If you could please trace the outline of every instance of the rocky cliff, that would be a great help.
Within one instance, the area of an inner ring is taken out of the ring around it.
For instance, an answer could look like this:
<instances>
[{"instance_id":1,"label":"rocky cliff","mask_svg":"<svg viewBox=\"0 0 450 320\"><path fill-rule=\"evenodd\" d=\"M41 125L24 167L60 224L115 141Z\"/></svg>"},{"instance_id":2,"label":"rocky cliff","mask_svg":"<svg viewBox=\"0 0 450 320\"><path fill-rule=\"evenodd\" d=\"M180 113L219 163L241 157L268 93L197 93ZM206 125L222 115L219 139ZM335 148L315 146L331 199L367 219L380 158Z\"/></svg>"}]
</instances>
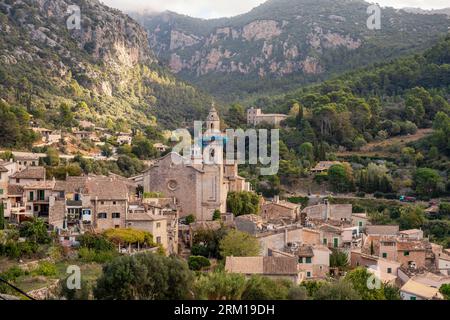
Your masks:
<instances>
[{"instance_id":1,"label":"rocky cliff","mask_svg":"<svg viewBox=\"0 0 450 320\"><path fill-rule=\"evenodd\" d=\"M209 105L209 98L200 94L193 88L178 81L160 66L150 47L146 31L130 17L116 10L107 7L96 0L24 0L11 1L0 0L0 84L1 98L11 102L23 101L19 95L27 94L28 98L26 102L28 110L32 113L36 109L48 109L50 113L63 102L73 105L83 100L91 107L88 114L81 115L102 121L124 118L133 122L152 123L154 115L166 124L175 126L187 118L195 117L201 108ZM18 88L25 83L27 92L17 92ZM171 111L178 104L183 104L184 109ZM171 103L176 98L182 101ZM78 29L77 22L78 16L80 24Z\"/></svg>"},{"instance_id":2,"label":"rocky cliff","mask_svg":"<svg viewBox=\"0 0 450 320\"><path fill-rule=\"evenodd\" d=\"M183 78L206 87L215 93L224 97L235 91L265 91L267 87L264 83L271 82L272 86L277 87L276 82L284 88L284 78L289 77L293 83L313 81L350 68L373 63L388 58L392 58L408 50L424 48L428 42L447 32L449 21L444 16L438 15L427 16L386 8L382 10L382 30L368 30L366 23L368 18L367 9L370 4L360 0L270 0L246 14L231 18L208 20L196 19L170 12L154 15L132 14L149 32L150 43L159 58L166 62L173 72L177 73ZM249 84L258 80L260 85L256 86Z\"/></svg>"}]
</instances>

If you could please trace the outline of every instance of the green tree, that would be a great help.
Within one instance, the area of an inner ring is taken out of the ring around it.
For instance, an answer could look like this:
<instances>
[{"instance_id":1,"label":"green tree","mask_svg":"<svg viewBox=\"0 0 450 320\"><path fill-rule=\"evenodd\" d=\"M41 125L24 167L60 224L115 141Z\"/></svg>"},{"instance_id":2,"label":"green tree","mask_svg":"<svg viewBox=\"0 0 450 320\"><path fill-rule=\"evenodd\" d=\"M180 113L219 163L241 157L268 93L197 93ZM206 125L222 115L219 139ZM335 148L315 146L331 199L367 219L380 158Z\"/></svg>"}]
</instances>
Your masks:
<instances>
[{"instance_id":1,"label":"green tree","mask_svg":"<svg viewBox=\"0 0 450 320\"><path fill-rule=\"evenodd\" d=\"M259 208L260 198L256 193L250 192L242 191L244 192L229 192L227 199L227 204L228 210L232 212L236 216L251 214L259 214Z\"/></svg>"},{"instance_id":2,"label":"green tree","mask_svg":"<svg viewBox=\"0 0 450 320\"><path fill-rule=\"evenodd\" d=\"M361 300L361 298L357 291L354 289L351 283L343 279L332 282L325 282L314 292L313 297L314 300Z\"/></svg>"},{"instance_id":3,"label":"green tree","mask_svg":"<svg viewBox=\"0 0 450 320\"><path fill-rule=\"evenodd\" d=\"M444 188L443 183L443 179L436 170L428 168L420 168L415 171L414 177L414 183L416 191L419 195L424 196L438 196Z\"/></svg>"},{"instance_id":4,"label":"green tree","mask_svg":"<svg viewBox=\"0 0 450 320\"><path fill-rule=\"evenodd\" d=\"M385 300L384 291L380 282L380 288L377 288L375 279L373 274L369 272L364 268L360 267L353 270L346 274L345 279L347 281L351 284L353 288L357 291L359 296L364 300ZM374 288L368 285L372 283Z\"/></svg>"},{"instance_id":5,"label":"green tree","mask_svg":"<svg viewBox=\"0 0 450 320\"><path fill-rule=\"evenodd\" d=\"M188 264L190 269L194 271L199 271L203 269L211 266L210 260L203 256L190 256L188 260Z\"/></svg>"},{"instance_id":6,"label":"green tree","mask_svg":"<svg viewBox=\"0 0 450 320\"><path fill-rule=\"evenodd\" d=\"M331 184L335 191L340 192L345 192L353 190L353 176L351 168L345 166L340 164L332 166L328 171L328 177Z\"/></svg>"},{"instance_id":7,"label":"green tree","mask_svg":"<svg viewBox=\"0 0 450 320\"><path fill-rule=\"evenodd\" d=\"M224 258L230 256L241 257L254 256L258 256L260 253L260 248L258 240L254 237L247 233L236 230L231 230L220 242L220 255Z\"/></svg>"},{"instance_id":8,"label":"green tree","mask_svg":"<svg viewBox=\"0 0 450 320\"><path fill-rule=\"evenodd\" d=\"M246 280L244 276L240 274L233 274L222 272L213 272L205 275L201 275L195 282L193 290L195 299L200 300L240 300L246 287Z\"/></svg>"},{"instance_id":9,"label":"green tree","mask_svg":"<svg viewBox=\"0 0 450 320\"><path fill-rule=\"evenodd\" d=\"M0 230L4 230L5 228L5 224L4 209L4 205L2 201L0 201Z\"/></svg>"},{"instance_id":10,"label":"green tree","mask_svg":"<svg viewBox=\"0 0 450 320\"><path fill-rule=\"evenodd\" d=\"M55 167L59 165L60 161L59 155L58 151L54 148L53 147L49 147L47 150L45 159L44 159L47 165Z\"/></svg>"},{"instance_id":11,"label":"green tree","mask_svg":"<svg viewBox=\"0 0 450 320\"><path fill-rule=\"evenodd\" d=\"M408 207L404 207L400 208L400 214L399 223L401 230L419 228L425 223L425 216L424 211L421 207L417 206L406 206Z\"/></svg>"},{"instance_id":12,"label":"green tree","mask_svg":"<svg viewBox=\"0 0 450 320\"><path fill-rule=\"evenodd\" d=\"M189 215L185 218L186 220L186 222L188 225L193 223L197 220L196 219L195 215L191 214Z\"/></svg>"},{"instance_id":13,"label":"green tree","mask_svg":"<svg viewBox=\"0 0 450 320\"><path fill-rule=\"evenodd\" d=\"M63 127L70 128L73 126L74 122L74 117L73 113L71 109L67 104L64 103L60 105L60 107L59 124Z\"/></svg>"},{"instance_id":14,"label":"green tree","mask_svg":"<svg viewBox=\"0 0 450 320\"><path fill-rule=\"evenodd\" d=\"M309 161L309 162L311 165L314 161L315 160L314 155L314 146L309 142L305 142L307 143L303 143L300 147L300 155L301 159Z\"/></svg>"},{"instance_id":15,"label":"green tree","mask_svg":"<svg viewBox=\"0 0 450 320\"><path fill-rule=\"evenodd\" d=\"M242 300L286 300L288 297L290 288L292 287L292 283L286 280L273 280L269 278L261 276L253 276L247 281L245 289L242 295Z\"/></svg>"},{"instance_id":16,"label":"green tree","mask_svg":"<svg viewBox=\"0 0 450 320\"><path fill-rule=\"evenodd\" d=\"M190 289L193 283L193 276L186 263L175 257L167 257L149 253L120 257L103 266L103 274L97 281L96 287L94 289L94 295L96 299L105 300L178 300L188 298Z\"/></svg>"},{"instance_id":17,"label":"green tree","mask_svg":"<svg viewBox=\"0 0 450 320\"><path fill-rule=\"evenodd\" d=\"M151 159L156 157L158 153L156 149L154 148L152 143L148 139L143 136L138 136L133 139L132 146L132 153L136 155L139 159L144 160Z\"/></svg>"},{"instance_id":18,"label":"green tree","mask_svg":"<svg viewBox=\"0 0 450 320\"><path fill-rule=\"evenodd\" d=\"M442 284L439 290L441 294L442 293L446 300L450 300L450 284L443 284L443 286Z\"/></svg>"},{"instance_id":19,"label":"green tree","mask_svg":"<svg viewBox=\"0 0 450 320\"><path fill-rule=\"evenodd\" d=\"M241 128L246 124L246 117L244 109L241 105L237 104L232 104L229 109L228 111L228 115L226 119L226 121L229 127L234 129Z\"/></svg>"},{"instance_id":20,"label":"green tree","mask_svg":"<svg viewBox=\"0 0 450 320\"><path fill-rule=\"evenodd\" d=\"M344 270L348 269L349 265L348 256L346 252L337 249L333 249L332 253L330 256L330 267L337 268L341 269L339 270Z\"/></svg>"},{"instance_id":21,"label":"green tree","mask_svg":"<svg viewBox=\"0 0 450 320\"><path fill-rule=\"evenodd\" d=\"M213 214L213 221L220 221L221 219L221 214L220 210L215 210Z\"/></svg>"},{"instance_id":22,"label":"green tree","mask_svg":"<svg viewBox=\"0 0 450 320\"><path fill-rule=\"evenodd\" d=\"M27 221L20 225L20 236L25 237L30 241L34 243L38 243L43 244L49 243L51 239L48 233L48 228L43 219L35 218L31 221Z\"/></svg>"}]
</instances>

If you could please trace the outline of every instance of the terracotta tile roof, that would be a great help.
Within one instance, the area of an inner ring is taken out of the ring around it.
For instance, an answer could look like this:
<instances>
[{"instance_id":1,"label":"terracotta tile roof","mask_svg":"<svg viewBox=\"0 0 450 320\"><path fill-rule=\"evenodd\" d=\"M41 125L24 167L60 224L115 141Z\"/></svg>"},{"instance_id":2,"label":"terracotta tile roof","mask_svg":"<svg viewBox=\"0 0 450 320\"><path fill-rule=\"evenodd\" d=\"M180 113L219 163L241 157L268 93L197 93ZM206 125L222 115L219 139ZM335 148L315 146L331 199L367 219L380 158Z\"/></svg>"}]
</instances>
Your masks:
<instances>
[{"instance_id":1,"label":"terracotta tile roof","mask_svg":"<svg viewBox=\"0 0 450 320\"><path fill-rule=\"evenodd\" d=\"M163 216L159 216L151 214L141 211L136 211L134 212L129 212L127 216L127 221L151 221L166 220L167 218Z\"/></svg>"},{"instance_id":2,"label":"terracotta tile roof","mask_svg":"<svg viewBox=\"0 0 450 320\"><path fill-rule=\"evenodd\" d=\"M397 225L370 225L366 226L366 233L369 234L388 235L394 235L398 234L399 230L399 226Z\"/></svg>"},{"instance_id":3,"label":"terracotta tile roof","mask_svg":"<svg viewBox=\"0 0 450 320\"><path fill-rule=\"evenodd\" d=\"M283 257L263 257L263 273L270 275L290 275L298 273L297 262L297 258Z\"/></svg>"},{"instance_id":4,"label":"terracotta tile roof","mask_svg":"<svg viewBox=\"0 0 450 320\"><path fill-rule=\"evenodd\" d=\"M296 255L300 257L313 257L314 255L312 246L300 246L296 252Z\"/></svg>"},{"instance_id":5,"label":"terracotta tile roof","mask_svg":"<svg viewBox=\"0 0 450 320\"><path fill-rule=\"evenodd\" d=\"M324 224L319 227L319 230L332 233L342 233L342 231L340 227L335 226L328 224Z\"/></svg>"},{"instance_id":6,"label":"terracotta tile roof","mask_svg":"<svg viewBox=\"0 0 450 320\"><path fill-rule=\"evenodd\" d=\"M128 189L126 184L120 181L108 178L92 178L90 176L86 182L86 191L91 197L91 199L106 200L128 200Z\"/></svg>"},{"instance_id":7,"label":"terracotta tile roof","mask_svg":"<svg viewBox=\"0 0 450 320\"><path fill-rule=\"evenodd\" d=\"M278 202L268 203L271 204L276 205L290 209L295 209L299 207L300 207L300 205L292 203L287 201L282 200Z\"/></svg>"},{"instance_id":8,"label":"terracotta tile roof","mask_svg":"<svg viewBox=\"0 0 450 320\"><path fill-rule=\"evenodd\" d=\"M432 299L442 299L442 295L439 293L439 289L430 287L412 280L410 280L400 289L402 292L406 292L427 299L431 300Z\"/></svg>"},{"instance_id":9,"label":"terracotta tile roof","mask_svg":"<svg viewBox=\"0 0 450 320\"><path fill-rule=\"evenodd\" d=\"M423 241L397 241L397 250L400 251L423 251L428 249L428 247L430 247L429 243L427 243Z\"/></svg>"},{"instance_id":10,"label":"terracotta tile roof","mask_svg":"<svg viewBox=\"0 0 450 320\"><path fill-rule=\"evenodd\" d=\"M418 233L423 231L419 229L408 229L410 230L406 230L400 231L400 234L410 235L413 234Z\"/></svg>"},{"instance_id":11,"label":"terracotta tile roof","mask_svg":"<svg viewBox=\"0 0 450 320\"><path fill-rule=\"evenodd\" d=\"M298 273L297 264L297 259L289 257L263 257L260 256L256 257L226 257L226 264L225 268L227 272L233 273L252 274L279 275L295 275Z\"/></svg>"},{"instance_id":12,"label":"terracotta tile roof","mask_svg":"<svg viewBox=\"0 0 450 320\"><path fill-rule=\"evenodd\" d=\"M230 257L226 257L226 261L225 270L228 272L232 273L255 274L263 274L264 270L263 261L263 257L232 257L228 256Z\"/></svg>"},{"instance_id":13,"label":"terracotta tile roof","mask_svg":"<svg viewBox=\"0 0 450 320\"><path fill-rule=\"evenodd\" d=\"M8 191L7 189L8 195L22 195L24 190L24 188L22 186L18 185L8 185Z\"/></svg>"},{"instance_id":14,"label":"terracotta tile roof","mask_svg":"<svg viewBox=\"0 0 450 320\"><path fill-rule=\"evenodd\" d=\"M80 177L69 177L64 181L56 181L55 190L59 191L63 191L67 193L72 193L83 192L83 190L85 190L88 177L84 176Z\"/></svg>"},{"instance_id":15,"label":"terracotta tile roof","mask_svg":"<svg viewBox=\"0 0 450 320\"><path fill-rule=\"evenodd\" d=\"M28 167L22 171L18 172L11 176L12 178L17 179L45 179L46 174L45 169L44 167Z\"/></svg>"}]
</instances>

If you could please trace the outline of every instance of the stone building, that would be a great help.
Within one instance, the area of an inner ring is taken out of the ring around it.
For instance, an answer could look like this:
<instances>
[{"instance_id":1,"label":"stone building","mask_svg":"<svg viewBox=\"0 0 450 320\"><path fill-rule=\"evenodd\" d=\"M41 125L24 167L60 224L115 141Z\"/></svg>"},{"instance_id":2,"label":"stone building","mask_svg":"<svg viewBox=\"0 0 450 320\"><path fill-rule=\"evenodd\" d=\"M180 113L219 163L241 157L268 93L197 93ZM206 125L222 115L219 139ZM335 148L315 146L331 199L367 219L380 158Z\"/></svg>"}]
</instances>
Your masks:
<instances>
[{"instance_id":1,"label":"stone building","mask_svg":"<svg viewBox=\"0 0 450 320\"><path fill-rule=\"evenodd\" d=\"M287 201L280 200L278 196L276 196L273 201L269 201L263 204L261 210L261 214L263 218L268 221L278 221L282 220L294 222L300 220L301 206Z\"/></svg>"},{"instance_id":2,"label":"stone building","mask_svg":"<svg viewBox=\"0 0 450 320\"><path fill-rule=\"evenodd\" d=\"M264 114L261 109L251 107L253 108L248 109L247 112L247 124L255 126L264 123L271 125L276 127L280 125L280 123L288 118L288 116L284 114Z\"/></svg>"},{"instance_id":3,"label":"stone building","mask_svg":"<svg viewBox=\"0 0 450 320\"><path fill-rule=\"evenodd\" d=\"M143 175L144 192L157 192L163 194L165 198L175 198L180 211L180 218L193 214L200 221L212 220L214 210L226 213L226 202L228 193L232 191L250 191L250 186L238 173L237 163L225 164L223 160L223 141L225 136L220 129L220 117L213 106L208 116L206 123L207 130L200 142L204 148L203 153L198 143L191 147L191 157L184 157L174 152L168 154L155 162Z\"/></svg>"}]
</instances>

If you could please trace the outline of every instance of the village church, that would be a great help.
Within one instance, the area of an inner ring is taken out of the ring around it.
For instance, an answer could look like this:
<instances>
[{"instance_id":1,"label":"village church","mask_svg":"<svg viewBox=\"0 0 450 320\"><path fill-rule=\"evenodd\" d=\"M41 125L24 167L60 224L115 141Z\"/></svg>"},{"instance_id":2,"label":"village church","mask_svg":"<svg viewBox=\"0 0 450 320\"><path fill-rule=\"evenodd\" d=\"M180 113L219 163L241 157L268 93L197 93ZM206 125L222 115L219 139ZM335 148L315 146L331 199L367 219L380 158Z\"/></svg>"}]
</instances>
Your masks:
<instances>
[{"instance_id":1,"label":"village church","mask_svg":"<svg viewBox=\"0 0 450 320\"><path fill-rule=\"evenodd\" d=\"M185 162L182 155L173 152L157 160L143 175L144 192L160 192L166 197L174 198L180 210L180 218L193 214L198 221L205 221L212 220L214 211L219 209L221 213L226 213L226 202L228 193L234 191L250 191L250 184L238 175L238 164L221 161L212 161L212 158L218 158L223 157L223 141L225 134L221 131L219 114L213 105L206 120L206 131L201 142L203 147L194 144L191 148L190 161ZM210 159L205 159L202 147L206 150Z\"/></svg>"}]
</instances>

